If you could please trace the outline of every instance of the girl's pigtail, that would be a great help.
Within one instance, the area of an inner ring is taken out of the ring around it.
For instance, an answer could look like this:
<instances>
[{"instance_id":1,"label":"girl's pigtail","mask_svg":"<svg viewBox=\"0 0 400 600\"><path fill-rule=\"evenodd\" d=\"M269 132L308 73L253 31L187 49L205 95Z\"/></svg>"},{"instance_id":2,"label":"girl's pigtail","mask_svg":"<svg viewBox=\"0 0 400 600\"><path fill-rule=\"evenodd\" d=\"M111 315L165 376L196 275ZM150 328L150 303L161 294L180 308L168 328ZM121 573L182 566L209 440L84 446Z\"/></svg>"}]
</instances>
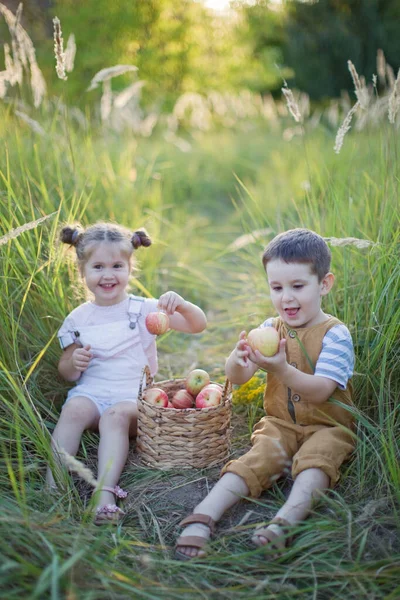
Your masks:
<instances>
[{"instance_id":1,"label":"girl's pigtail","mask_svg":"<svg viewBox=\"0 0 400 600\"><path fill-rule=\"evenodd\" d=\"M143 229L134 232L131 238L131 243L135 250L141 246L147 247L149 246L153 243L152 242L146 231Z\"/></svg>"},{"instance_id":2,"label":"girl's pigtail","mask_svg":"<svg viewBox=\"0 0 400 600\"><path fill-rule=\"evenodd\" d=\"M72 226L67 226L62 228L60 235L61 242L68 244L72 246L76 247L80 239L84 232L84 230L80 226L70 227Z\"/></svg>"}]
</instances>

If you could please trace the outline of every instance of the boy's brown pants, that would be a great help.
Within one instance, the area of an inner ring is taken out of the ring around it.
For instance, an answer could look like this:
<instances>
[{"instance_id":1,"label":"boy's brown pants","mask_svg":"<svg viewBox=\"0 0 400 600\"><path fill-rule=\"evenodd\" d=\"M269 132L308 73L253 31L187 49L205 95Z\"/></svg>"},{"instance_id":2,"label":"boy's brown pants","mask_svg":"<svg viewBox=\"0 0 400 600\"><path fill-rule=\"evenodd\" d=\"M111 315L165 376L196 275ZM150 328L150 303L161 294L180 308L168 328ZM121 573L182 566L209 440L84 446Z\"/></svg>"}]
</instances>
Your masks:
<instances>
[{"instance_id":1,"label":"boy's brown pants","mask_svg":"<svg viewBox=\"0 0 400 600\"><path fill-rule=\"evenodd\" d=\"M291 470L293 479L302 471L311 468L319 468L329 476L331 488L339 480L339 469L342 463L350 456L355 447L354 435L346 428L339 426L312 425L302 426L290 423L275 417L266 416L259 421L255 427L251 438L252 446L251 450L238 459L228 462L222 470L221 475L227 472L235 473L244 479L249 489L249 496L258 497L262 491L268 488L280 477Z\"/></svg>"}]
</instances>

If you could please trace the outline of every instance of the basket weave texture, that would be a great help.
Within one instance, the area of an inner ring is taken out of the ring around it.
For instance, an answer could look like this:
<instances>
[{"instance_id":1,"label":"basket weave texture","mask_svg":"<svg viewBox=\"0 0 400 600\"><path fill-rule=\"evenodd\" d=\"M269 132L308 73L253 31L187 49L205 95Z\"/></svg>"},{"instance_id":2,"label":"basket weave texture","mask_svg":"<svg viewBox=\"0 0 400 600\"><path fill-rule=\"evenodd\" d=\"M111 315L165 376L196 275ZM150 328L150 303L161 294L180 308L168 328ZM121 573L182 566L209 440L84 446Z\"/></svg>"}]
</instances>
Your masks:
<instances>
[{"instance_id":1,"label":"basket weave texture","mask_svg":"<svg viewBox=\"0 0 400 600\"><path fill-rule=\"evenodd\" d=\"M137 450L142 462L147 465L160 469L179 468L201 468L210 467L226 460L230 452L232 397L230 384L227 380L224 388L222 402L217 406L204 409L168 409L154 406L144 401L142 391L139 391L138 404L138 421ZM170 401L177 390L185 388L185 378L158 382L151 386L163 389L168 395Z\"/></svg>"}]
</instances>

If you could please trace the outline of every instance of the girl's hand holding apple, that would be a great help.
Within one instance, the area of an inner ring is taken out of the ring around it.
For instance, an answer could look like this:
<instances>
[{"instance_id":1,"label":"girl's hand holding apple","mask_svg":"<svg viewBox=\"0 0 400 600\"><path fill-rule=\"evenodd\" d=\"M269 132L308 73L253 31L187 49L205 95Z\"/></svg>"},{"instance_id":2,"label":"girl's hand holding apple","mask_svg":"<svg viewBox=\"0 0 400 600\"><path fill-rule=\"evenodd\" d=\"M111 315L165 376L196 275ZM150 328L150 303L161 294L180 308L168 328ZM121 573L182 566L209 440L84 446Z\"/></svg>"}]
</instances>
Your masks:
<instances>
[{"instance_id":1,"label":"girl's hand holding apple","mask_svg":"<svg viewBox=\"0 0 400 600\"><path fill-rule=\"evenodd\" d=\"M185 305L186 301L177 293L172 291L168 291L160 296L158 303L158 308L163 311L169 315L173 314Z\"/></svg>"}]
</instances>

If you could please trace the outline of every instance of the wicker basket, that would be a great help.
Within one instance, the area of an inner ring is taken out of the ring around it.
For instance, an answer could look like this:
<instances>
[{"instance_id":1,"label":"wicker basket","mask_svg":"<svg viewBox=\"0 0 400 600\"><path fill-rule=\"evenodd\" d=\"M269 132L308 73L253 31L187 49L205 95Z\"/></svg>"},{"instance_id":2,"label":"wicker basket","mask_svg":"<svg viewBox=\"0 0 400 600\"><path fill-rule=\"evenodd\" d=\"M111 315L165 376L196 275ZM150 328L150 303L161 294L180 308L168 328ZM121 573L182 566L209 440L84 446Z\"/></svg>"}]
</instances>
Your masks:
<instances>
[{"instance_id":1,"label":"wicker basket","mask_svg":"<svg viewBox=\"0 0 400 600\"><path fill-rule=\"evenodd\" d=\"M230 452L230 427L232 404L231 383L227 380L224 387L222 401L218 406L205 409L167 409L151 405L143 400L142 387L140 387L138 399L138 421L137 450L142 462L147 465L161 469L180 468L201 468L210 467L226 460ZM178 389L184 389L185 379L159 381L153 386L162 388L168 395L170 399ZM151 386L149 375L147 371L147 387Z\"/></svg>"}]
</instances>

